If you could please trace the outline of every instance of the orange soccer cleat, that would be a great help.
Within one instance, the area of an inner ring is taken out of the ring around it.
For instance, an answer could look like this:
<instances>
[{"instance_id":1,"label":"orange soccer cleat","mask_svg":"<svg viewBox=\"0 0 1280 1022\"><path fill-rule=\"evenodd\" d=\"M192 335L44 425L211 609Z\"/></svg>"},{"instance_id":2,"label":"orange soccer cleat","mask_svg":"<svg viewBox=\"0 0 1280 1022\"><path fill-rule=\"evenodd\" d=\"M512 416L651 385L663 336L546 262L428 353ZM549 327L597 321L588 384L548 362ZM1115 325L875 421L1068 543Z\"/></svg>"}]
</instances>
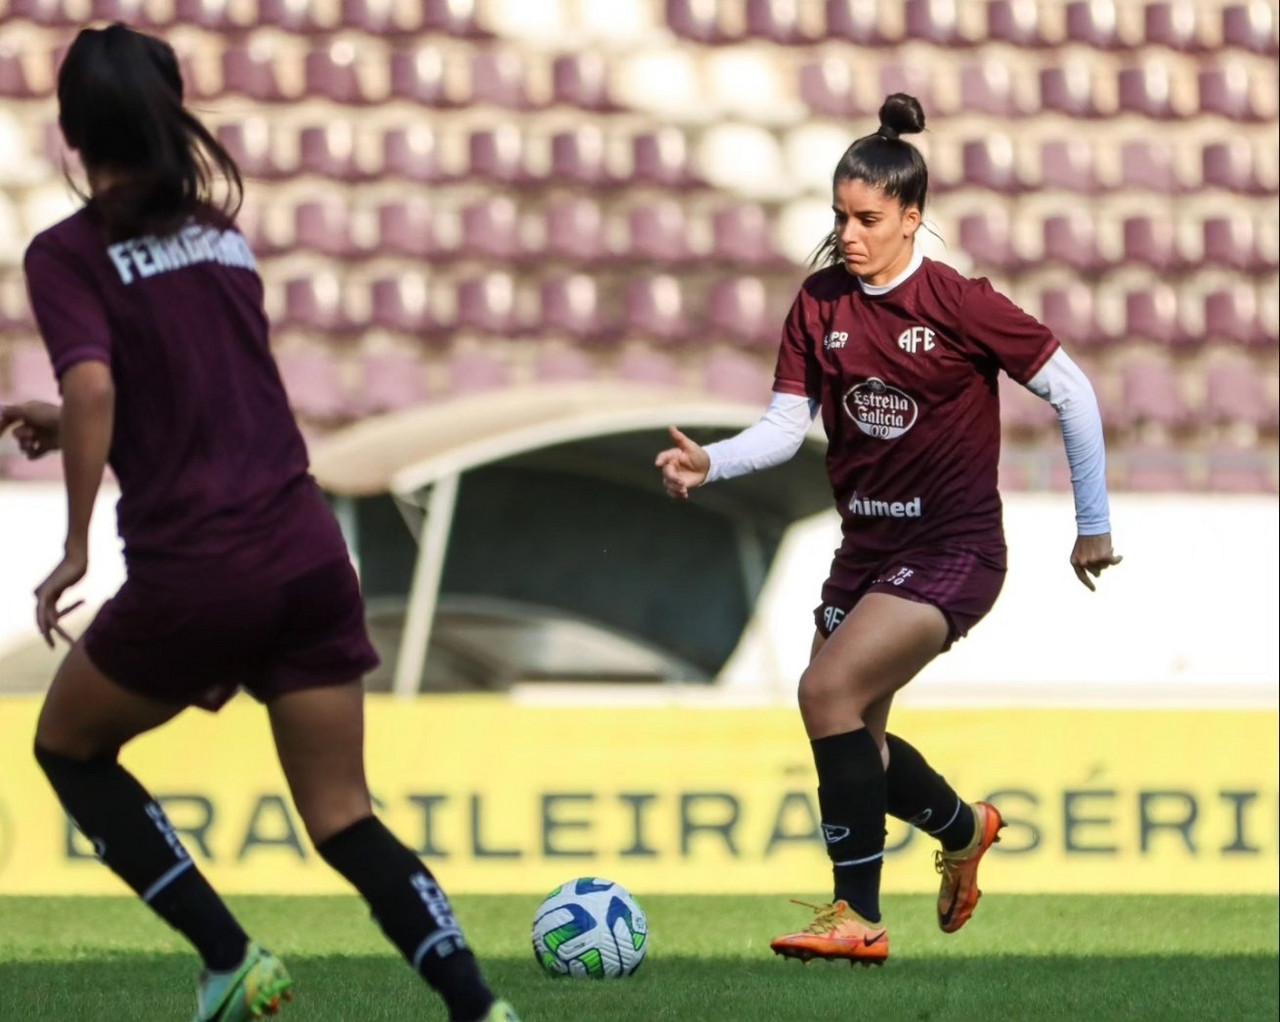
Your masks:
<instances>
[{"instance_id":1,"label":"orange soccer cleat","mask_svg":"<svg viewBox=\"0 0 1280 1022\"><path fill-rule=\"evenodd\" d=\"M954 852L938 851L935 860L936 868L942 877L937 907L938 923L943 932L953 933L959 930L971 917L982 893L977 885L977 868L983 856L999 839L999 832L1005 824L998 810L988 802L978 802L969 806L975 817L975 835L967 847Z\"/></svg>"},{"instance_id":2,"label":"orange soccer cleat","mask_svg":"<svg viewBox=\"0 0 1280 1022\"><path fill-rule=\"evenodd\" d=\"M773 940L770 946L775 953L807 962L811 959L848 960L851 964L860 963L865 966L882 965L889 955L889 940L887 930L883 925L870 923L859 915L842 899L828 905L812 905L802 902L794 902L814 910L815 918L804 930L780 936Z\"/></svg>"}]
</instances>

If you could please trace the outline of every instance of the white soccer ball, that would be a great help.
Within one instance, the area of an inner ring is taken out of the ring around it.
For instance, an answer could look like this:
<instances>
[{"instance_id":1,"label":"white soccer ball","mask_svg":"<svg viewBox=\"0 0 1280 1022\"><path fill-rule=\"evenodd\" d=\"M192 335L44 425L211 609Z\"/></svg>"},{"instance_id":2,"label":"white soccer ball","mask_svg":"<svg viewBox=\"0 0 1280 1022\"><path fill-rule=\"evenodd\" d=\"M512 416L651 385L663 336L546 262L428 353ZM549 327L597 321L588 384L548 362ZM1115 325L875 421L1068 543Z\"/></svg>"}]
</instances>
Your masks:
<instances>
[{"instance_id":1,"label":"white soccer ball","mask_svg":"<svg viewBox=\"0 0 1280 1022\"><path fill-rule=\"evenodd\" d=\"M628 976L635 972L645 958L648 946L647 920L639 905L625 888L607 879L586 877L569 881L550 893L535 913L532 930L533 950L539 963L549 975L596 978Z\"/></svg>"}]
</instances>

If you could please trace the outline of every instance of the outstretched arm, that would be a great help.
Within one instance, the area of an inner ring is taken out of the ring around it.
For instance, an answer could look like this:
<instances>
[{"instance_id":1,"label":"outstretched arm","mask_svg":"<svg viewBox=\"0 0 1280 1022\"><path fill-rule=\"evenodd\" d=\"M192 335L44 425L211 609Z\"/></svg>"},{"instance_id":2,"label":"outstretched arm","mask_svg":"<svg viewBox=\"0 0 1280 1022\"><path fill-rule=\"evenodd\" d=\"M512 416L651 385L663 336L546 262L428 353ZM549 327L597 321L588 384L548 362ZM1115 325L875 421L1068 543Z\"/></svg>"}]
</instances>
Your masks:
<instances>
[{"instance_id":1,"label":"outstretched arm","mask_svg":"<svg viewBox=\"0 0 1280 1022\"><path fill-rule=\"evenodd\" d=\"M1122 558L1112 550L1106 475L1105 444L1101 417L1095 393L1087 377L1065 352L1059 349L1025 386L1052 405L1058 413L1071 474L1077 521L1077 537L1070 562L1079 580L1091 590L1096 589L1090 576L1097 577L1106 568L1120 563Z\"/></svg>"}]
</instances>

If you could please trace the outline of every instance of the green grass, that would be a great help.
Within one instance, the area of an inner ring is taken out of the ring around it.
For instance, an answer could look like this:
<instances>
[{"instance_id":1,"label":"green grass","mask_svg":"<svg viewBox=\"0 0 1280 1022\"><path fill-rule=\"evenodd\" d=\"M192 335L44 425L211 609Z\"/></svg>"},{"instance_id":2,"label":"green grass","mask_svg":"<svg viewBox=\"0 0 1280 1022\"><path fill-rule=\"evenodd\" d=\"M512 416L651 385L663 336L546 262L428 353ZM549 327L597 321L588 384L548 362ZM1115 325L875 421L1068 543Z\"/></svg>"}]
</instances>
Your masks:
<instances>
[{"instance_id":1,"label":"green grass","mask_svg":"<svg viewBox=\"0 0 1280 1022\"><path fill-rule=\"evenodd\" d=\"M880 971L778 960L767 951L769 937L804 921L807 912L778 897L645 897L653 938L649 959L635 977L621 982L545 979L532 958L526 931L538 898L459 897L455 905L495 989L513 1001L525 1022L827 1022L850 1019L962 1022L966 1020L1274 1020L1279 1012L1277 902L1275 897L991 896L961 934L949 937L936 930L930 897L888 897L884 906L894 948L890 963ZM179 938L131 899L0 898L0 1021L11 1022L169 1022L190 1017L196 961ZM445 1019L439 1003L392 953L355 898L231 898L247 929L287 960L297 983L297 999L281 1017L284 1022L400 1022Z\"/></svg>"}]
</instances>

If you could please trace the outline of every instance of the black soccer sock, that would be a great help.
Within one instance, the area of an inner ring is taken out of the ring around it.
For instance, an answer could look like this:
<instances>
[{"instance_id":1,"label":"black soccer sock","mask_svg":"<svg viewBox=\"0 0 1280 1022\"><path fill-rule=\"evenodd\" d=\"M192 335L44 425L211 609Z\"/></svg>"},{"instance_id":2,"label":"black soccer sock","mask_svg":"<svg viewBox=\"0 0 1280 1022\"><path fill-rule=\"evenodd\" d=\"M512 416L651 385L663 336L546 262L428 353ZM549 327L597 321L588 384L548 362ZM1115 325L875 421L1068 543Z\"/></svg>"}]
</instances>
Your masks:
<instances>
[{"instance_id":1,"label":"black soccer sock","mask_svg":"<svg viewBox=\"0 0 1280 1022\"><path fill-rule=\"evenodd\" d=\"M879 888L885 841L886 791L885 773L879 748L866 728L811 741L819 782L818 797L827 852L832 861L836 899L845 901L871 923L880 921Z\"/></svg>"},{"instance_id":2,"label":"black soccer sock","mask_svg":"<svg viewBox=\"0 0 1280 1022\"><path fill-rule=\"evenodd\" d=\"M68 815L93 845L101 860L141 897L157 914L192 943L209 969L221 971L233 968L244 959L248 937L193 862L160 806L133 776L114 759L75 760L36 746L35 755Z\"/></svg>"},{"instance_id":3,"label":"black soccer sock","mask_svg":"<svg viewBox=\"0 0 1280 1022\"><path fill-rule=\"evenodd\" d=\"M397 839L375 816L365 817L316 846L324 860L353 885L369 905L374 918L391 942L444 1000L453 1020L481 1019L495 999L481 975L477 961L468 946L445 893L417 856Z\"/></svg>"},{"instance_id":4,"label":"black soccer sock","mask_svg":"<svg viewBox=\"0 0 1280 1022\"><path fill-rule=\"evenodd\" d=\"M972 840L975 830L974 816L960 797L941 775L931 768L917 749L896 735L888 734L889 764L886 774L888 812L939 839L946 851L955 851L965 848Z\"/></svg>"}]
</instances>

